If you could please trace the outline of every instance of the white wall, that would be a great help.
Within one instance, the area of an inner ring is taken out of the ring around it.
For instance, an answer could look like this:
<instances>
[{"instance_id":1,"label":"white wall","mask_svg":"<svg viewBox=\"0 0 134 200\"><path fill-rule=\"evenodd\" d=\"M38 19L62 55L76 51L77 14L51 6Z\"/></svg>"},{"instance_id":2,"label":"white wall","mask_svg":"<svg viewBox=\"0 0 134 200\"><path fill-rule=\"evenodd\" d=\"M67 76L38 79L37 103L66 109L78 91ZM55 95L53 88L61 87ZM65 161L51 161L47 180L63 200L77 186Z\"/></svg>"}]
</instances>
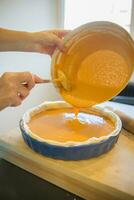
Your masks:
<instances>
[{"instance_id":1,"label":"white wall","mask_svg":"<svg viewBox=\"0 0 134 200\"><path fill-rule=\"evenodd\" d=\"M59 25L58 18L58 7L57 0L0 0L0 27L8 28L13 29L19 30L34 31L38 31L42 30L55 28ZM45 78L50 78L50 64L51 60L49 56L33 53L0 53L0 73L7 71L30 71L39 75ZM55 88L50 84L42 84L44 85L39 85L35 87L28 98L24 102L22 105L16 108L8 108L0 112L0 132L4 131L4 132L9 130L17 126L20 118L25 111L29 108L39 104L45 100L54 100L59 99L59 96L55 90Z\"/></svg>"}]
</instances>

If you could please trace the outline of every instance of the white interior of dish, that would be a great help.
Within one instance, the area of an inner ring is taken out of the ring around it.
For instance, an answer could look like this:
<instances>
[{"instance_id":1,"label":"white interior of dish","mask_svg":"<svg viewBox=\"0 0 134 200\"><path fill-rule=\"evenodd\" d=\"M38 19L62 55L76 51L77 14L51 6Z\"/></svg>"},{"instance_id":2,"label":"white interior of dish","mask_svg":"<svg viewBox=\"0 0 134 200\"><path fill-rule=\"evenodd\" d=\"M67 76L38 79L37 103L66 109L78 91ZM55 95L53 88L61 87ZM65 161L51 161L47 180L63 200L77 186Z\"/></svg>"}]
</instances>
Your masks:
<instances>
[{"instance_id":1,"label":"white interior of dish","mask_svg":"<svg viewBox=\"0 0 134 200\"><path fill-rule=\"evenodd\" d=\"M25 131L28 134L33 138L41 142L46 142L53 145L64 146L68 147L69 146L77 146L90 144L97 143L103 140L107 140L110 137L118 135L120 132L122 125L120 118L114 113L111 111L105 108L102 108L98 106L94 106L93 108L94 108L101 113L102 112L104 113L102 114L106 116L114 122L115 126L115 130L108 135L106 136L102 136L98 138L94 137L91 138L85 141L81 142L67 141L69 142L61 142L50 140L44 139L40 137L34 133L30 130L27 124L30 120L32 116L36 115L36 114L41 112L44 110L62 108L71 107L70 105L65 102L61 101L56 101L52 102L48 101L50 102L45 102L36 107L33 108L29 110L23 115L22 120L22 127Z\"/></svg>"}]
</instances>

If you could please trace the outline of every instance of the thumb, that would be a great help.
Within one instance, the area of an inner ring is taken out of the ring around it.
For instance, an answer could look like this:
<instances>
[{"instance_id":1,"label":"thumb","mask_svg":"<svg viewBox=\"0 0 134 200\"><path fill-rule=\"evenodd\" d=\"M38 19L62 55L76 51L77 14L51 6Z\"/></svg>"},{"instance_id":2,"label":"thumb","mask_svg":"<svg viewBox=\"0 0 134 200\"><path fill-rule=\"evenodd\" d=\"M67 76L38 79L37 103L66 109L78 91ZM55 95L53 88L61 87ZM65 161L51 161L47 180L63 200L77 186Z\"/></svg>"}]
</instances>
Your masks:
<instances>
[{"instance_id":1,"label":"thumb","mask_svg":"<svg viewBox=\"0 0 134 200\"><path fill-rule=\"evenodd\" d=\"M33 75L34 82L37 83L44 83L44 79L43 79L40 77L36 75Z\"/></svg>"},{"instance_id":2,"label":"thumb","mask_svg":"<svg viewBox=\"0 0 134 200\"><path fill-rule=\"evenodd\" d=\"M51 81L49 80L45 80L42 78L36 75L33 75L33 77L35 84L43 83L47 83Z\"/></svg>"},{"instance_id":3,"label":"thumb","mask_svg":"<svg viewBox=\"0 0 134 200\"><path fill-rule=\"evenodd\" d=\"M63 40L54 35L53 38L53 42L59 49L60 50L63 52L65 52L66 48L64 45Z\"/></svg>"}]
</instances>

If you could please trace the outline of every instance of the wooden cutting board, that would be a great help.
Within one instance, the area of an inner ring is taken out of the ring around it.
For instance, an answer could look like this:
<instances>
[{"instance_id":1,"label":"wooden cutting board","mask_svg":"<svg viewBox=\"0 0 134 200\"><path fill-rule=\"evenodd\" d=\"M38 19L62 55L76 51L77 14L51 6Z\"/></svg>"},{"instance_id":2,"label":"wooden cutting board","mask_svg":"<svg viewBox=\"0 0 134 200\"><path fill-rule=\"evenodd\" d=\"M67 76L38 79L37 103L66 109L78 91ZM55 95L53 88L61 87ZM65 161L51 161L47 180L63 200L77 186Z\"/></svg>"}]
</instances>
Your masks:
<instances>
[{"instance_id":1,"label":"wooden cutting board","mask_svg":"<svg viewBox=\"0 0 134 200\"><path fill-rule=\"evenodd\" d=\"M87 160L79 161L68 161L56 160L49 158L43 156L36 153L32 150L25 144L23 140L19 129L15 129L7 134L0 134L0 153L1 157L10 162L40 177L56 185L82 197L85 199L94 200L106 200L121 199L125 200L134 199L134 136L127 132L123 130L117 143L113 149L109 152L97 158Z\"/></svg>"}]
</instances>

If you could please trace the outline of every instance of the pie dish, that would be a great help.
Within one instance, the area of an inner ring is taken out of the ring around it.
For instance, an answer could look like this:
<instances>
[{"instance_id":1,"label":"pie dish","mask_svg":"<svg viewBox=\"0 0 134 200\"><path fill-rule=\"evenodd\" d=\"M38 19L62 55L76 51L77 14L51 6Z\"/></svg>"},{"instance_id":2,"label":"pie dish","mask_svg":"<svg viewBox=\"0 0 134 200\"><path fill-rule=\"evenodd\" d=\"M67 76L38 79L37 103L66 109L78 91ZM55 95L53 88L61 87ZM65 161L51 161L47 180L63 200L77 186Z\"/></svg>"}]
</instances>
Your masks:
<instances>
[{"instance_id":1,"label":"pie dish","mask_svg":"<svg viewBox=\"0 0 134 200\"><path fill-rule=\"evenodd\" d=\"M108 134L102 135L99 137L88 137L90 138L82 141L71 140L71 138L66 141L60 141L50 138L52 139L45 138L45 133L44 131L43 137L41 137L31 129L29 123L33 121L31 120L36 116L43 112L46 113L53 110L67 109L71 109L72 107L68 104L62 101L58 101L54 102L45 102L42 104L36 107L29 110L25 113L20 121L20 127L24 140L28 145L31 148L35 151L46 156L58 159L69 160L76 160L87 159L89 158L98 156L110 150L114 145L117 141L119 134L121 130L121 121L117 115L111 111L107 109L102 108L98 106L94 106L91 111L89 108L84 111L80 111L90 115L91 115L92 110L98 118L99 115L102 119L107 119L112 123L114 128ZM98 132L101 131L99 127ZM44 127L48 125L44 124Z\"/></svg>"}]
</instances>

